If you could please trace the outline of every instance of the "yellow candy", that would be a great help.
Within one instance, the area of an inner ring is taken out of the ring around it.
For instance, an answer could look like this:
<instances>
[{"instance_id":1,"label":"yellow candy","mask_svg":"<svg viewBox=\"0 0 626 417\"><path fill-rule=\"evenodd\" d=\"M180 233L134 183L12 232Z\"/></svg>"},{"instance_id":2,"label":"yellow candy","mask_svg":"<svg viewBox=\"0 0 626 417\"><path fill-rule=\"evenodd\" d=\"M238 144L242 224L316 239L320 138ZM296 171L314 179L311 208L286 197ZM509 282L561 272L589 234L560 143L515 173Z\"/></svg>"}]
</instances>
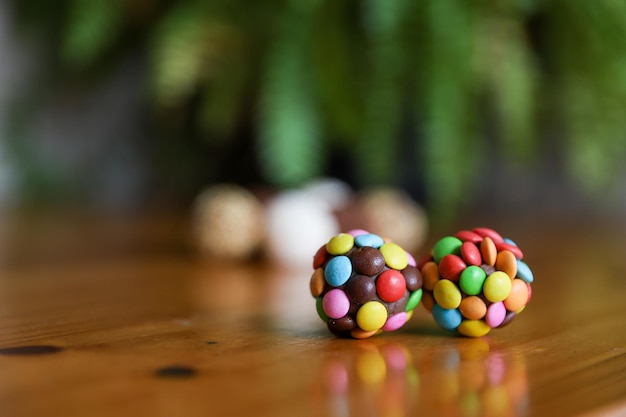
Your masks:
<instances>
[{"instance_id":1,"label":"yellow candy","mask_svg":"<svg viewBox=\"0 0 626 417\"><path fill-rule=\"evenodd\" d=\"M327 252L332 255L341 255L345 254L353 248L354 244L354 238L352 235L345 233L340 233L330 239L326 246Z\"/></svg>"},{"instance_id":2,"label":"yellow candy","mask_svg":"<svg viewBox=\"0 0 626 417\"><path fill-rule=\"evenodd\" d=\"M433 294L434 298L438 305L445 309L453 309L458 308L461 302L462 298L461 292L455 284L451 281L446 279L442 279L436 283Z\"/></svg>"},{"instance_id":3,"label":"yellow candy","mask_svg":"<svg viewBox=\"0 0 626 417\"><path fill-rule=\"evenodd\" d=\"M386 265L393 269L402 270L408 265L408 257L405 251L399 245L392 243L384 243L380 248L380 252L381 252L385 260Z\"/></svg>"},{"instance_id":4,"label":"yellow candy","mask_svg":"<svg viewBox=\"0 0 626 417\"><path fill-rule=\"evenodd\" d=\"M472 337L480 337L484 336L489 333L490 327L482 320L464 320L457 329L459 333L465 336Z\"/></svg>"},{"instance_id":5,"label":"yellow candy","mask_svg":"<svg viewBox=\"0 0 626 417\"><path fill-rule=\"evenodd\" d=\"M510 277L505 272L499 271L495 271L486 278L483 288L484 295L489 301L494 302L504 301L508 297L511 292L512 284Z\"/></svg>"},{"instance_id":6,"label":"yellow candy","mask_svg":"<svg viewBox=\"0 0 626 417\"><path fill-rule=\"evenodd\" d=\"M377 301L369 301L362 305L358 311L356 317L358 326L365 331L373 331L382 328L387 319L387 311L384 305Z\"/></svg>"}]
</instances>

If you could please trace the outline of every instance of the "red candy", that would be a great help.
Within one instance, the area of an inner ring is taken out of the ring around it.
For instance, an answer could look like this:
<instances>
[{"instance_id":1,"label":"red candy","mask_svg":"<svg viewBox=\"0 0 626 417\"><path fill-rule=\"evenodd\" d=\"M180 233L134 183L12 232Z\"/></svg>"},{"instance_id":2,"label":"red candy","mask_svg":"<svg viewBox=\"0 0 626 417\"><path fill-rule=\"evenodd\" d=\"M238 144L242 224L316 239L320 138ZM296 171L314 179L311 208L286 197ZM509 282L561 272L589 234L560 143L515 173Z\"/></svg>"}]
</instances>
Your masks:
<instances>
[{"instance_id":1,"label":"red candy","mask_svg":"<svg viewBox=\"0 0 626 417\"><path fill-rule=\"evenodd\" d=\"M467 264L471 265L480 266L482 263L482 256L478 248L475 243L479 243L477 242L465 241L461 247L461 254L463 259Z\"/></svg>"},{"instance_id":2,"label":"red candy","mask_svg":"<svg viewBox=\"0 0 626 417\"><path fill-rule=\"evenodd\" d=\"M317 251L314 256L313 261L313 269L316 269L322 266L326 260L328 256L328 254L326 250L326 245L322 245Z\"/></svg>"},{"instance_id":3,"label":"red candy","mask_svg":"<svg viewBox=\"0 0 626 417\"><path fill-rule=\"evenodd\" d=\"M468 241L474 243L479 243L482 241L483 237L475 232L466 230L462 230L462 231L457 232L454 236L463 241Z\"/></svg>"},{"instance_id":4,"label":"red candy","mask_svg":"<svg viewBox=\"0 0 626 417\"><path fill-rule=\"evenodd\" d=\"M458 282L461 273L467 266L465 262L458 256L453 254L449 254L442 258L439 264L439 272L442 277L449 280L453 281Z\"/></svg>"},{"instance_id":5,"label":"red candy","mask_svg":"<svg viewBox=\"0 0 626 417\"><path fill-rule=\"evenodd\" d=\"M405 294L406 288L406 281L402 273L396 270L390 269L381 273L376 281L376 289L379 297L384 301L390 303L397 301Z\"/></svg>"},{"instance_id":6,"label":"red candy","mask_svg":"<svg viewBox=\"0 0 626 417\"><path fill-rule=\"evenodd\" d=\"M489 333L491 329L505 326L524 310L532 296L531 284L535 279L528 265L521 260L523 256L522 250L512 241L505 238L493 229L479 227L471 230L462 230L453 235L443 237L435 243L429 255L419 262L418 266L422 276L422 303L431 313L435 321L443 328L468 337L482 337Z\"/></svg>"},{"instance_id":7,"label":"red candy","mask_svg":"<svg viewBox=\"0 0 626 417\"><path fill-rule=\"evenodd\" d=\"M483 237L489 237L494 243L497 242L502 242L503 238L499 233L492 229L484 227L473 228L473 232Z\"/></svg>"},{"instance_id":8,"label":"red candy","mask_svg":"<svg viewBox=\"0 0 626 417\"><path fill-rule=\"evenodd\" d=\"M507 243L503 241L499 241L499 242L494 240L494 243L498 252L502 251L507 250L513 253L517 259L523 259L523 252L517 246Z\"/></svg>"}]
</instances>

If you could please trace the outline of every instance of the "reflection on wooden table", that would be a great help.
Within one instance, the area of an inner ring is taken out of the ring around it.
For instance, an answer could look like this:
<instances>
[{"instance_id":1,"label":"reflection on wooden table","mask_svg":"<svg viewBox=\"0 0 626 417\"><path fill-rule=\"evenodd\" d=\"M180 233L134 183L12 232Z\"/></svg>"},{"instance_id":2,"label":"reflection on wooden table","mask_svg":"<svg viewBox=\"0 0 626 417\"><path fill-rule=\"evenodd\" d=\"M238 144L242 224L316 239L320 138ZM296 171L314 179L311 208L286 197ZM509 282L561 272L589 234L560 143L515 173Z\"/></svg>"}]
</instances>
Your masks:
<instances>
[{"instance_id":1,"label":"reflection on wooden table","mask_svg":"<svg viewBox=\"0 0 626 417\"><path fill-rule=\"evenodd\" d=\"M536 277L531 304L511 325L478 339L458 338L439 328L421 307L404 329L365 340L338 339L331 335L317 316L308 286L311 270L282 270L263 262L235 263L197 258L189 244L184 216L111 217L92 215L18 217L5 225L0 273L0 414L14 417L48 415L79 416L139 415L294 416L581 416L624 415L626 411L626 265L624 261L624 223L592 221L585 223L533 220L511 224L494 219L490 226L509 232L523 246Z\"/></svg>"}]
</instances>

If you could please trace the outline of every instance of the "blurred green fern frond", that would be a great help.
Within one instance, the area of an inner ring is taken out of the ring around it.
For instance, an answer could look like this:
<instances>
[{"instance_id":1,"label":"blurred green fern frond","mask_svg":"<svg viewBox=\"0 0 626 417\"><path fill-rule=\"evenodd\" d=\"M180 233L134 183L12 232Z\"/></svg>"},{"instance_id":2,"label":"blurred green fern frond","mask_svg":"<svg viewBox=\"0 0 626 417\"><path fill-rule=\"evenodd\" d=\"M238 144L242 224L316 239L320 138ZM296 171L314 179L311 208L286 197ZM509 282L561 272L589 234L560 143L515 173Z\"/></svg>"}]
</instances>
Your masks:
<instances>
[{"instance_id":1,"label":"blurred green fern frond","mask_svg":"<svg viewBox=\"0 0 626 417\"><path fill-rule=\"evenodd\" d=\"M116 38L117 34L124 25L124 16L117 0L70 0L68 3L64 34L60 47L61 60L73 68L81 69L100 57Z\"/></svg>"},{"instance_id":2,"label":"blurred green fern frond","mask_svg":"<svg viewBox=\"0 0 626 417\"><path fill-rule=\"evenodd\" d=\"M626 134L622 120L626 109L626 2L611 0L507 0L502 2L437 0L336 1L332 0L268 0L260 3L241 0L144 0L131 7L126 2L98 0L60 0L56 8L41 0L13 0L29 27L56 34L48 38L63 62L84 70L104 56L117 59L109 50L122 47L124 34L141 32L143 45L149 51L149 75L152 104L169 142L183 140L190 131L210 143L222 146L249 125L258 165L265 181L279 187L294 187L326 171L330 153L347 154L359 185L407 183L407 176L424 186L430 205L454 211L484 172L486 152L519 169L531 170L550 141L563 150L559 163L571 178L587 190L614 190L626 156ZM192 111L192 118L179 116Z\"/></svg>"},{"instance_id":3,"label":"blurred green fern frond","mask_svg":"<svg viewBox=\"0 0 626 417\"><path fill-rule=\"evenodd\" d=\"M267 177L272 179L278 186L291 187L301 184L322 172L322 155L321 132L316 100L312 84L312 63L310 57L310 48L313 9L318 6L316 1L302 2L298 0L291 0L279 18L276 36L265 58L265 62L258 114L258 145L261 168ZM302 3L307 3L305 8Z\"/></svg>"}]
</instances>

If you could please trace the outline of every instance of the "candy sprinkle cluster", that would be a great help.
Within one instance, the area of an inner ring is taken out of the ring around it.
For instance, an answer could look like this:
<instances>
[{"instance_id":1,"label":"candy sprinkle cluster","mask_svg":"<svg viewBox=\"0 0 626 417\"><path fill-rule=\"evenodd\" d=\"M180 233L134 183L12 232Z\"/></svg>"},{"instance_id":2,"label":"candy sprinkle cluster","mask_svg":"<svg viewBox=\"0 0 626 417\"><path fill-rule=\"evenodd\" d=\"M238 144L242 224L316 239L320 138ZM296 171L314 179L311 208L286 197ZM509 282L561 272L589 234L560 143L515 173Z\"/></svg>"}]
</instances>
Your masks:
<instances>
[{"instance_id":1,"label":"candy sprinkle cluster","mask_svg":"<svg viewBox=\"0 0 626 417\"><path fill-rule=\"evenodd\" d=\"M341 233L333 237L316 252L313 262L314 272L310 281L310 292L316 299L318 316L327 324L330 331L337 336L364 339L385 331L392 331L400 328L409 320L422 297L422 277L412 256L399 246L376 235L363 230L354 230L347 233Z\"/></svg>"},{"instance_id":2,"label":"candy sprinkle cluster","mask_svg":"<svg viewBox=\"0 0 626 417\"><path fill-rule=\"evenodd\" d=\"M489 333L491 329L505 326L524 310L532 295L531 284L534 280L533 273L523 260L523 253L514 242L501 236L497 231L482 227L471 230L461 230L453 236L444 237L436 242L430 255L420 261L418 267L423 277L424 305L430 310L436 322L442 327L470 337L480 337Z\"/></svg>"}]
</instances>

